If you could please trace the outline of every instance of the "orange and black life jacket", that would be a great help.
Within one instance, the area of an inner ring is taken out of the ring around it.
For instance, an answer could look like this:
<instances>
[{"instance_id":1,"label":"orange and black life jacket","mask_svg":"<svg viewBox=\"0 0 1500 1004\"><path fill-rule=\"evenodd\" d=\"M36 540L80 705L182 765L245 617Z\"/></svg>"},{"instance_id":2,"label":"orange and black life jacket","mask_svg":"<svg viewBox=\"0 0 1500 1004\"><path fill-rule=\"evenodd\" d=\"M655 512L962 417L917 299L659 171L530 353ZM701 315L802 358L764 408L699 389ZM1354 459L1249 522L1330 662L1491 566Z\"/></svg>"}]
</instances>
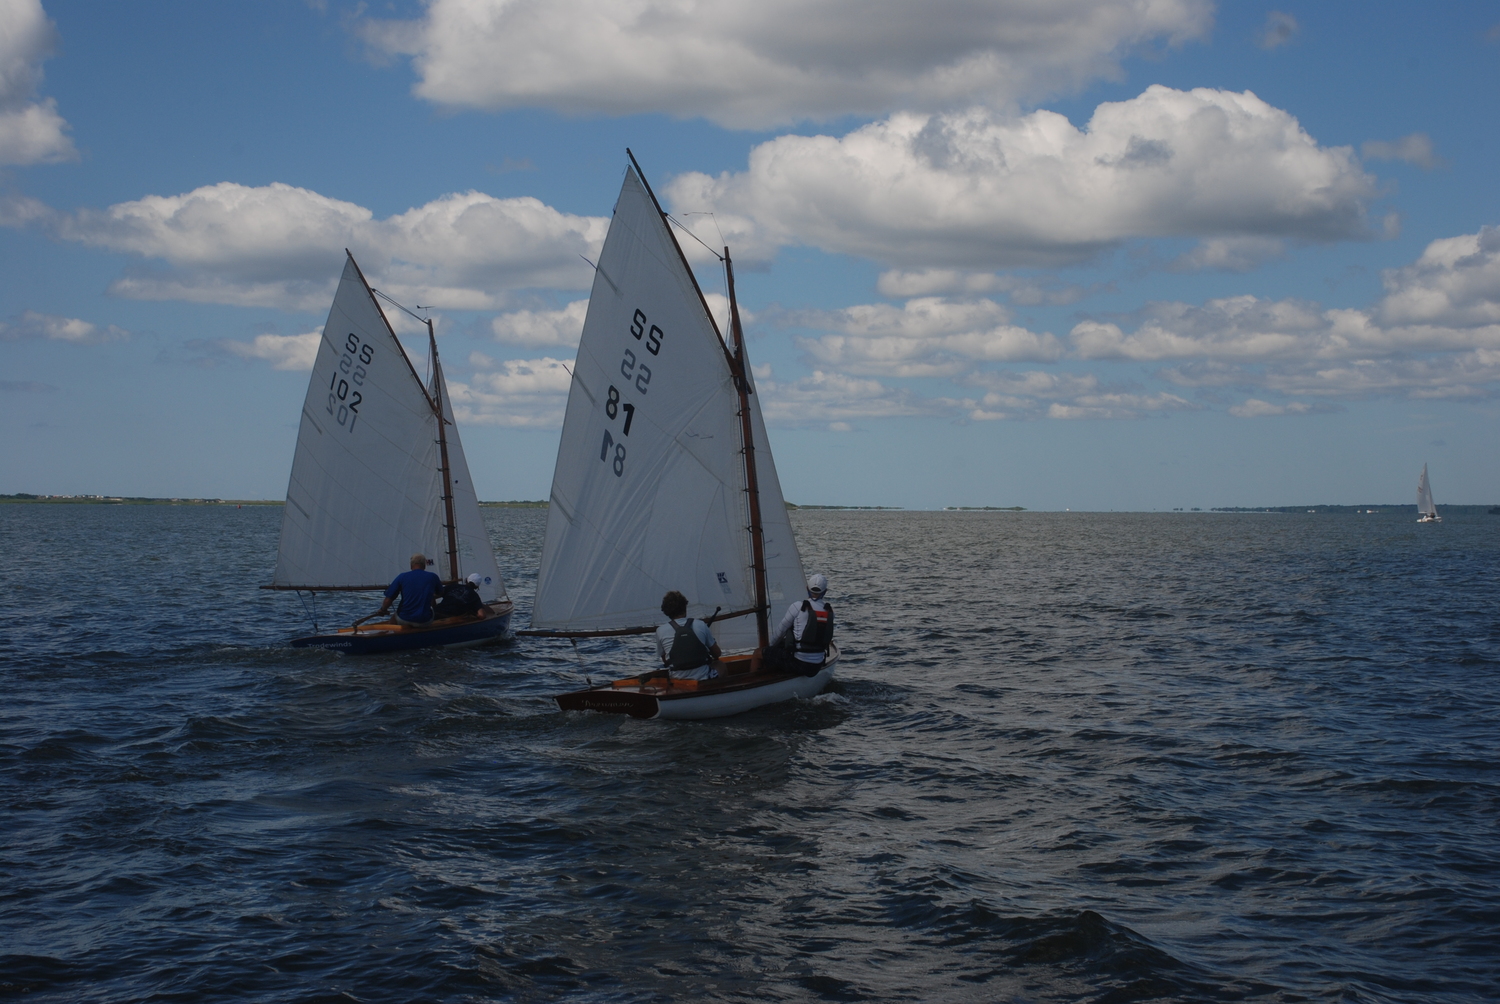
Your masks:
<instances>
[{"instance_id":1,"label":"orange and black life jacket","mask_svg":"<svg viewBox=\"0 0 1500 1004\"><path fill-rule=\"evenodd\" d=\"M834 615L832 605L822 601L822 609L815 608L811 600L802 600L802 609L807 615L807 621L801 637L797 640L797 651L803 653L825 653L831 643L834 629Z\"/></svg>"}]
</instances>

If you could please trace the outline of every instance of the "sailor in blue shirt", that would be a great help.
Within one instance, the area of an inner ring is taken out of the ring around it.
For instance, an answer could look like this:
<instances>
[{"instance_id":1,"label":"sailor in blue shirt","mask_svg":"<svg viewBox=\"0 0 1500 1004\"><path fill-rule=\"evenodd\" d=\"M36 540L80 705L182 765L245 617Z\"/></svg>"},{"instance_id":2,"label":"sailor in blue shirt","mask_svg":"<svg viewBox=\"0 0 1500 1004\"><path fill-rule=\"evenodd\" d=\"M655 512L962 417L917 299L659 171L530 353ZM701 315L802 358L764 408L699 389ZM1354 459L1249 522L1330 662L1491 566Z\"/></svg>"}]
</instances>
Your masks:
<instances>
[{"instance_id":1,"label":"sailor in blue shirt","mask_svg":"<svg viewBox=\"0 0 1500 1004\"><path fill-rule=\"evenodd\" d=\"M401 598L395 617L397 623L407 625L423 625L432 621L434 600L443 590L442 582L438 575L427 570L428 559L421 553L411 555L410 570L399 575L393 580L386 591L384 601L374 617L385 614L398 594Z\"/></svg>"}]
</instances>

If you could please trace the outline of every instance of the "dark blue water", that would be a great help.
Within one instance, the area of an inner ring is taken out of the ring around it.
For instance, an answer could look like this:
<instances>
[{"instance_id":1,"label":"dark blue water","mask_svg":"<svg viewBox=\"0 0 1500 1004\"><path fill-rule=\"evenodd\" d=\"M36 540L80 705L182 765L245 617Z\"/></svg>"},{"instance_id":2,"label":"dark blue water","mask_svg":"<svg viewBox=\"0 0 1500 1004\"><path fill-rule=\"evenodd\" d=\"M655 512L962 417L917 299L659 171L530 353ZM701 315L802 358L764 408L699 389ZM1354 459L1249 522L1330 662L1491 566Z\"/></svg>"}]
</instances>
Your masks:
<instances>
[{"instance_id":1,"label":"dark blue water","mask_svg":"<svg viewBox=\"0 0 1500 1004\"><path fill-rule=\"evenodd\" d=\"M1500 517L1455 517L1428 527L1402 515L1160 515L795 512L807 568L829 573L845 655L835 693L726 720L674 724L557 712L547 696L630 664L649 642L522 642L481 650L358 659L278 647L306 625L295 597L256 590L270 576L280 509L0 505L0 683L0 995L33 1001L819 1001L1491 1001L1500 995ZM491 533L523 623L534 582L543 512L489 509ZM319 608L329 621L374 609L372 600Z\"/></svg>"}]
</instances>

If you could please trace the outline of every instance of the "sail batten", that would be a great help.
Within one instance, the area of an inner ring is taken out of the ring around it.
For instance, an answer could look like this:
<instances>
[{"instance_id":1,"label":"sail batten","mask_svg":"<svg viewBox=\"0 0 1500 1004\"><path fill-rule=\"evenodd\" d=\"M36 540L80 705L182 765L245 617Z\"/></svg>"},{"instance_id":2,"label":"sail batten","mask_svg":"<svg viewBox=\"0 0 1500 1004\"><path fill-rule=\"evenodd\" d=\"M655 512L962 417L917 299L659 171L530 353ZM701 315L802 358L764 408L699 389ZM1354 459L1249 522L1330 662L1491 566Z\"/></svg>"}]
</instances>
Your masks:
<instances>
[{"instance_id":1,"label":"sail batten","mask_svg":"<svg viewBox=\"0 0 1500 1004\"><path fill-rule=\"evenodd\" d=\"M755 444L766 442L758 401L749 398L750 422L743 422L734 361L658 205L636 171L628 169L599 261L574 370L555 472L532 624L535 629L559 632L619 631L659 622L661 595L674 588L689 596L691 617L709 617L715 609L753 612L765 606L756 595L746 478L744 430L747 423ZM767 589L769 601L802 589L801 568L789 530L776 527L777 584ZM749 651L759 642L756 625L739 616L714 627L725 651ZM774 508L785 522L785 509L768 448L758 451L762 510ZM741 377L753 392L751 375Z\"/></svg>"}]
</instances>

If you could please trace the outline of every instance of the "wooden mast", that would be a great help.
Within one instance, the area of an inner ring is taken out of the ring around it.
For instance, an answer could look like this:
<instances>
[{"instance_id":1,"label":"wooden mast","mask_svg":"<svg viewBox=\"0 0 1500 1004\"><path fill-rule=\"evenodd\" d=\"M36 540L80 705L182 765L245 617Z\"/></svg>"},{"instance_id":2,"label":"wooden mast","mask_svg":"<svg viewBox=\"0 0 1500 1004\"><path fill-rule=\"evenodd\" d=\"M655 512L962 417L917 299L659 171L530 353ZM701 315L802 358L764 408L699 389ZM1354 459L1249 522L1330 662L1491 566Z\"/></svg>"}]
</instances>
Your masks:
<instances>
[{"instance_id":1,"label":"wooden mast","mask_svg":"<svg viewBox=\"0 0 1500 1004\"><path fill-rule=\"evenodd\" d=\"M456 523L445 426L443 388L445 383L442 379L432 319L426 319L434 376L432 401L437 422L440 451L440 470L442 475L449 564L449 581L455 582L459 580L458 548L456 538Z\"/></svg>"},{"instance_id":2,"label":"wooden mast","mask_svg":"<svg viewBox=\"0 0 1500 1004\"><path fill-rule=\"evenodd\" d=\"M727 246L723 249L731 314L731 329L734 345L733 363L735 384L739 397L739 416L741 425L746 485L750 523L748 529L750 534L755 595L756 620L760 650L764 651L769 646L768 606L763 533L754 446L752 414L749 399L750 390L741 322L737 304L730 252Z\"/></svg>"}]
</instances>

